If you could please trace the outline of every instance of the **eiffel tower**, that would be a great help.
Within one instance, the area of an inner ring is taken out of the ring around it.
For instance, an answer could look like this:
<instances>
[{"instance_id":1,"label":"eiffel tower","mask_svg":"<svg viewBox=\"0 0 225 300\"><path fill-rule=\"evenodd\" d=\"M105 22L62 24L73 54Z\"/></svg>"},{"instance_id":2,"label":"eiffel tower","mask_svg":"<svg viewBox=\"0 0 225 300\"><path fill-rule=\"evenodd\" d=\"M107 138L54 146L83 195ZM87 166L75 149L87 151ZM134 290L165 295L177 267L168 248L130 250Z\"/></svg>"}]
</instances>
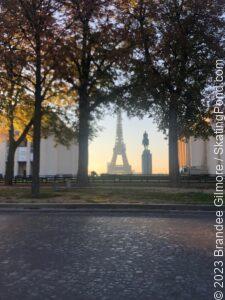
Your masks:
<instances>
[{"instance_id":1,"label":"eiffel tower","mask_svg":"<svg viewBox=\"0 0 225 300\"><path fill-rule=\"evenodd\" d=\"M128 162L128 160L126 154L126 147L123 138L122 121L121 110L118 110L117 117L117 121L116 138L115 145L113 150L113 154L111 162L108 164L108 168L107 173L110 174L131 174L131 167ZM116 164L117 160L117 156L121 155L123 164L119 164L119 165Z\"/></svg>"}]
</instances>

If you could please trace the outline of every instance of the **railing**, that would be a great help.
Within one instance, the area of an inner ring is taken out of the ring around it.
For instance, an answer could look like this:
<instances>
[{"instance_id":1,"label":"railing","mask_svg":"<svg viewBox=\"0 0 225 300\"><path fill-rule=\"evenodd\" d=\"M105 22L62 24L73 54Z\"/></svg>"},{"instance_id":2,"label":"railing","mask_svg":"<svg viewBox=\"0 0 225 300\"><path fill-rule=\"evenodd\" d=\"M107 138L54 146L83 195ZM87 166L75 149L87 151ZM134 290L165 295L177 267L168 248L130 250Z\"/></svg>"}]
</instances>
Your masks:
<instances>
[{"instance_id":1,"label":"railing","mask_svg":"<svg viewBox=\"0 0 225 300\"><path fill-rule=\"evenodd\" d=\"M147 185L151 186L154 184L170 184L170 179L168 175L133 175L135 174L129 175L115 175L103 174L99 176L89 176L89 182L95 184L105 184L103 185L111 184L115 185L126 184L143 185ZM211 184L215 182L215 176L203 175L181 175L180 180L181 184L185 184L189 185L194 183L198 184L199 183ZM40 176L40 182L43 184L54 184L52 183L63 184L69 182L74 185L77 181L77 178L71 175L57 175L55 176ZM15 176L13 180L13 184L30 184L32 181L32 176ZM4 183L4 179L3 176L0 176L0 183Z\"/></svg>"}]
</instances>

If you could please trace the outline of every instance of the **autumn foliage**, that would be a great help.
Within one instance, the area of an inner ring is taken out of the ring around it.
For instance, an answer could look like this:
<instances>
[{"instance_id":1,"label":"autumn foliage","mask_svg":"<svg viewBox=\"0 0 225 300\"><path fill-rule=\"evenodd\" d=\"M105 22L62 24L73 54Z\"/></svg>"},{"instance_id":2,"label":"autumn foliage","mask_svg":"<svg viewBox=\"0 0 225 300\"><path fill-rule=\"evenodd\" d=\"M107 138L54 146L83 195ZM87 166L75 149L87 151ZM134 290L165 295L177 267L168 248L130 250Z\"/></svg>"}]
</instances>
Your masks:
<instances>
[{"instance_id":1,"label":"autumn foliage","mask_svg":"<svg viewBox=\"0 0 225 300\"><path fill-rule=\"evenodd\" d=\"M0 133L8 136L9 146L8 161L8 183L12 179L14 154L16 148L24 138L32 136L34 154L32 192L35 197L39 194L40 144L41 135L56 131L56 136L64 127L65 137L76 137L79 145L78 185L88 185L88 144L93 123L103 107L113 102L118 104L128 110L130 114L146 114L154 116L160 128L169 137L169 167L172 180L177 184L179 175L177 140L182 136L209 134L208 122L204 122L208 112L203 100L203 95L210 84L215 58L223 56L224 26L224 8L220 1L204 0L165 1L133 0L128 1L116 0L1 0L0 23ZM67 111L73 111L74 117L72 123ZM65 138L62 143L67 143Z\"/></svg>"}]
</instances>

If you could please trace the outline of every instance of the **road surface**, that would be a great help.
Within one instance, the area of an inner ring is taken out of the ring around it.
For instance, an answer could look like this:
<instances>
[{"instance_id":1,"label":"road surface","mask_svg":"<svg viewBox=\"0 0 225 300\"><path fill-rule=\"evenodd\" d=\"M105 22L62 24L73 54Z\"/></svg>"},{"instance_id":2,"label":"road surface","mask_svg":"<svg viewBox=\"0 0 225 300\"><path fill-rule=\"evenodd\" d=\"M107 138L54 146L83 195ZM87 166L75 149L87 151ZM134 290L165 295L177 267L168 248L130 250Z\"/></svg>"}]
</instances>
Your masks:
<instances>
[{"instance_id":1,"label":"road surface","mask_svg":"<svg viewBox=\"0 0 225 300\"><path fill-rule=\"evenodd\" d=\"M214 213L169 213L160 215L156 213L137 214L131 213L107 213L49 212L35 213L23 212L6 213L0 212L0 300L47 300L51 299L64 300L169 300L204 300L213 299L212 289L213 283L212 279L214 234L213 227Z\"/></svg>"}]
</instances>

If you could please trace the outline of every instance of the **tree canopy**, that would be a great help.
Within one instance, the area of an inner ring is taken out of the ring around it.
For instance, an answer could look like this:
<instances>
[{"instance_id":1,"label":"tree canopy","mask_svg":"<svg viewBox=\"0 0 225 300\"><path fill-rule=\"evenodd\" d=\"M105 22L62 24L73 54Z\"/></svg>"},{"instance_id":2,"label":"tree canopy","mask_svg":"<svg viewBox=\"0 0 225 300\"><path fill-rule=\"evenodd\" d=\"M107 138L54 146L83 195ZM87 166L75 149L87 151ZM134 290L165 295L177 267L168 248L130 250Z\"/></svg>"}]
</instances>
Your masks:
<instances>
[{"instance_id":1,"label":"tree canopy","mask_svg":"<svg viewBox=\"0 0 225 300\"><path fill-rule=\"evenodd\" d=\"M73 134L79 145L78 182L81 186L88 184L88 143L92 133L92 124L102 113L102 107L114 102L127 109L129 114L154 116L159 128L169 137L169 167L171 178L177 183L179 175L178 154L177 142L180 137L199 136L206 138L211 132L210 124L207 120L211 117L206 95L211 82L216 59L224 56L224 6L222 1L202 0L132 0L128 1L120 0L107 1L100 0L1 0L0 25L0 106L2 127L9 128L9 135L15 143L14 131L18 129L23 139L32 126L32 135L34 154L32 192L35 197L39 192L40 144L41 134L54 133L60 140L60 133L63 128L65 134L61 141L66 144Z\"/></svg>"},{"instance_id":2,"label":"tree canopy","mask_svg":"<svg viewBox=\"0 0 225 300\"><path fill-rule=\"evenodd\" d=\"M223 16L224 7L220 1L168 1L153 1L137 0L139 1L120 2L120 18L127 33L127 47L130 51L124 66L130 76L130 88L125 91L124 96L126 101L123 105L135 113L142 111L153 115L160 129L167 133L169 138L169 147L170 175L176 181L179 173L177 140L182 136L189 137L190 135L206 137L213 132L207 119L210 115L210 110L204 98L206 90L212 81L215 67L215 60L224 56L223 34L224 22Z\"/></svg>"}]
</instances>

